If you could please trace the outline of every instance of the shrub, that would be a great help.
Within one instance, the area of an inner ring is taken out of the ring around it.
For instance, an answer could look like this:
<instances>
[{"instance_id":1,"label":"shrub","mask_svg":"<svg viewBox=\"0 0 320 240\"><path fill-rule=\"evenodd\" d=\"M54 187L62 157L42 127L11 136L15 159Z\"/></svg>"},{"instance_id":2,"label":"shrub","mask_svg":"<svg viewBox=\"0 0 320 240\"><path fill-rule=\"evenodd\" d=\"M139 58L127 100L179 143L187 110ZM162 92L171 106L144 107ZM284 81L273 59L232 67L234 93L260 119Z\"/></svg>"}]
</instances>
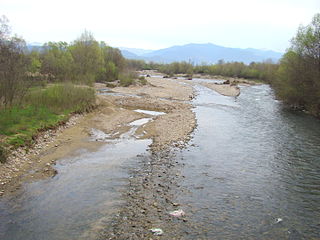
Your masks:
<instances>
[{"instance_id":1,"label":"shrub","mask_svg":"<svg viewBox=\"0 0 320 240\"><path fill-rule=\"evenodd\" d=\"M146 85L147 83L147 81L144 76L140 76L138 80L141 85Z\"/></svg>"},{"instance_id":2,"label":"shrub","mask_svg":"<svg viewBox=\"0 0 320 240\"><path fill-rule=\"evenodd\" d=\"M127 87L133 84L134 84L135 81L133 80L137 78L137 74L133 72L126 72L121 74L120 73L119 79L120 77L120 85L124 87Z\"/></svg>"}]
</instances>

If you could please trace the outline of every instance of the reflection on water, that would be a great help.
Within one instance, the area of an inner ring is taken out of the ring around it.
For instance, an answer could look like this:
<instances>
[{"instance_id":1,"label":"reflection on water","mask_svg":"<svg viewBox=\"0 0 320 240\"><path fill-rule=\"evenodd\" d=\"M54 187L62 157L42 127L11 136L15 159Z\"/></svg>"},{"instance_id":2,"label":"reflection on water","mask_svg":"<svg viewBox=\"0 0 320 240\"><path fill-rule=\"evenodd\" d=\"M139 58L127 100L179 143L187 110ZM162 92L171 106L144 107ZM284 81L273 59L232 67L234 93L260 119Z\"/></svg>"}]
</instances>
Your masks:
<instances>
[{"instance_id":1,"label":"reflection on water","mask_svg":"<svg viewBox=\"0 0 320 240\"><path fill-rule=\"evenodd\" d=\"M25 185L25 189L16 196L5 199L0 202L0 239L7 240L15 240L19 239L28 240L41 240L48 239L52 240L79 239L88 239L87 237L80 238L80 236L91 236L89 239L94 239L95 229L99 228L100 219L113 217L114 210L121 203L120 198L120 191L127 185L128 171L139 159L138 154L145 154L146 147L152 142L148 140L143 140L123 139L123 141L117 143L104 146L97 152L83 152L77 157L69 158L60 160L55 167L59 174L53 178Z\"/></svg>"},{"instance_id":2,"label":"reflection on water","mask_svg":"<svg viewBox=\"0 0 320 240\"><path fill-rule=\"evenodd\" d=\"M183 184L184 191L179 198L188 209L192 222L197 223L194 229L190 230L189 239L307 239L320 237L320 122L312 117L284 110L279 102L275 101L271 89L267 86L257 86L253 87L242 87L242 93L237 99L218 96L203 87L198 87L199 94L195 102L198 127L192 142L197 146L182 153L186 164L184 170L185 180Z\"/></svg>"},{"instance_id":3,"label":"reflection on water","mask_svg":"<svg viewBox=\"0 0 320 240\"><path fill-rule=\"evenodd\" d=\"M283 109L281 103L275 100L271 89L267 86L242 87L240 96L236 98L222 96L200 85L195 87L199 94L194 102L198 125L193 141L193 147L183 150L177 158L177 162L182 158L185 164L183 171L184 178L177 199L188 216L188 226L184 239L319 239L320 232L320 121L301 113L296 113ZM129 170L136 166L140 153L145 155L149 140L135 140L130 137L138 126L151 119L147 118L131 123L132 129L126 134L122 135L121 140L103 147L96 153L83 152L77 157L59 160L56 166L59 173L53 178L25 185L23 190L16 195L0 201L0 239L10 240L75 239L95 239L95 231L103 226L103 219L113 217L115 208L121 203L119 191L126 186ZM103 140L111 137L102 132L92 131Z\"/></svg>"}]
</instances>

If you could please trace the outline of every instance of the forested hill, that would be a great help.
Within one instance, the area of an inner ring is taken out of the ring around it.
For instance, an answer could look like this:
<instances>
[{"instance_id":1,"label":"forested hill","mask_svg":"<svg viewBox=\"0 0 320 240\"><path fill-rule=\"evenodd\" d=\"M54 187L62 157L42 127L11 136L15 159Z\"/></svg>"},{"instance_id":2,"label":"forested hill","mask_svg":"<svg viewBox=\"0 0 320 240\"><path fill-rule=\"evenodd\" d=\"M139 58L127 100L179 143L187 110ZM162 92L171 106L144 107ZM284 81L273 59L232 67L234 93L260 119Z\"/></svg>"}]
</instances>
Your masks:
<instances>
[{"instance_id":1,"label":"forested hill","mask_svg":"<svg viewBox=\"0 0 320 240\"><path fill-rule=\"evenodd\" d=\"M223 60L227 62L234 62L234 61L247 63L248 64L252 62L261 62L265 60L270 59L276 62L282 57L282 53L272 51L268 50L262 50L250 48L245 49L235 48L230 48L217 45L209 43L205 44L190 44L179 46L175 46L158 50L153 51L142 54L135 54L127 48L122 50L122 54L129 59L138 59L142 60L158 62L163 63L169 63L173 62L182 61L191 62L195 64L210 63L216 63L220 60Z\"/></svg>"}]
</instances>

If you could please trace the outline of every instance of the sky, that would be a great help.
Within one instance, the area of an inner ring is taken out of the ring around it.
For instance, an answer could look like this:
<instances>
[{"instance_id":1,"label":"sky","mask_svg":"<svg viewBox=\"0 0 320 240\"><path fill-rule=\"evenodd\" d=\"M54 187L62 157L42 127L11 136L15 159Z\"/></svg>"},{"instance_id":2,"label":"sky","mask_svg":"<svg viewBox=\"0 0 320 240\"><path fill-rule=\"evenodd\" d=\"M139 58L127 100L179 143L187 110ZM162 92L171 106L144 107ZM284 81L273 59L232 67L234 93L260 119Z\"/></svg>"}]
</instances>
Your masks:
<instances>
[{"instance_id":1,"label":"sky","mask_svg":"<svg viewBox=\"0 0 320 240\"><path fill-rule=\"evenodd\" d=\"M266 49L283 52L290 46L290 39L295 36L299 25L308 25L316 13L320 13L320 0L174 0L85 0L57 0L53 1L41 0L0 0L0 15L4 15L9 19L12 32L22 36L28 43L35 42L44 43L50 41L62 41L71 42L76 39L86 30L90 31L97 41L105 41L108 45L116 47L125 47L149 49L158 49L178 45L182 45L190 43L211 43L227 47Z\"/></svg>"}]
</instances>

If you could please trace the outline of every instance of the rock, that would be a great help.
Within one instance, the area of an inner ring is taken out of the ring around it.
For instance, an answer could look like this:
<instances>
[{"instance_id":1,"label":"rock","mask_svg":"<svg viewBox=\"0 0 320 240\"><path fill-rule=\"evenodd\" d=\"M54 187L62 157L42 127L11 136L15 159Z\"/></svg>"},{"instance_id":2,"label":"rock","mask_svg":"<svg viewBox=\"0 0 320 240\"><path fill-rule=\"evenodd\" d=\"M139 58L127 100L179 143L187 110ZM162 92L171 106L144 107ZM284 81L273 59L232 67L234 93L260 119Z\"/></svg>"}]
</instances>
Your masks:
<instances>
[{"instance_id":1,"label":"rock","mask_svg":"<svg viewBox=\"0 0 320 240\"><path fill-rule=\"evenodd\" d=\"M185 216L185 212L181 209L177 210L169 212L169 216L170 215L174 217L181 217Z\"/></svg>"},{"instance_id":2,"label":"rock","mask_svg":"<svg viewBox=\"0 0 320 240\"><path fill-rule=\"evenodd\" d=\"M154 235L159 236L163 234L164 233L162 229L160 228L153 228L149 230L154 234Z\"/></svg>"},{"instance_id":3,"label":"rock","mask_svg":"<svg viewBox=\"0 0 320 240\"><path fill-rule=\"evenodd\" d=\"M227 80L222 83L224 84L230 84L230 82L231 81Z\"/></svg>"}]
</instances>

